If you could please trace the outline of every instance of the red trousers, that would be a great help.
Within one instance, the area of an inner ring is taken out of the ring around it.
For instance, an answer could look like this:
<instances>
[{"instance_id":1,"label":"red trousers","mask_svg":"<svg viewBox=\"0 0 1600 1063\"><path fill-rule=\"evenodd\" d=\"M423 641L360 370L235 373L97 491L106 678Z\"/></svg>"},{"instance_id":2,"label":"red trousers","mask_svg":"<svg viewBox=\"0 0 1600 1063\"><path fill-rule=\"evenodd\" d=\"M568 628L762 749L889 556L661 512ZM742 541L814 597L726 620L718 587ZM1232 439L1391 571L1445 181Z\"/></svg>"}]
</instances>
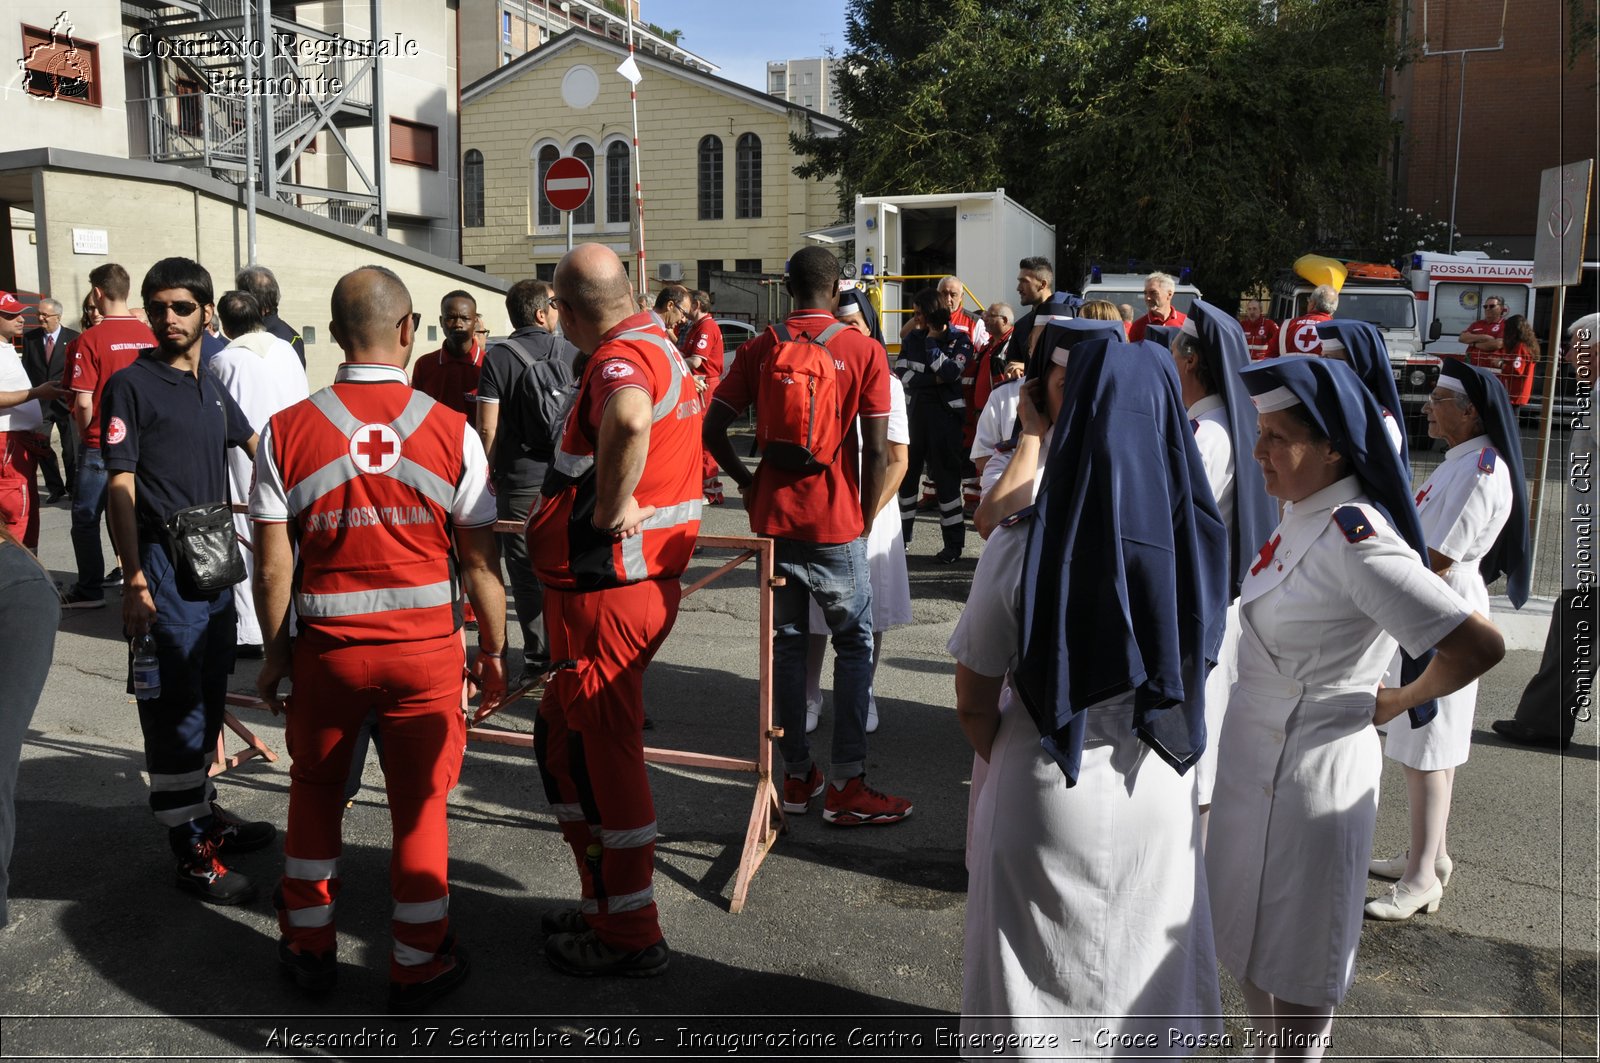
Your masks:
<instances>
[{"instance_id":1,"label":"red trousers","mask_svg":"<svg viewBox=\"0 0 1600 1063\"><path fill-rule=\"evenodd\" d=\"M377 720L393 835L390 876L393 901L391 981L418 982L434 977L445 966L437 957L449 929L447 796L459 777L466 741L462 696L465 653L458 635L418 642L350 645L303 632L295 644L292 673L294 692L284 737L292 759L285 867L278 913L281 932L298 952L323 953L335 950L334 904L341 888L337 865L341 853L345 787L357 732L369 714Z\"/></svg>"},{"instance_id":2,"label":"red trousers","mask_svg":"<svg viewBox=\"0 0 1600 1063\"><path fill-rule=\"evenodd\" d=\"M37 549L39 529L38 495L36 481L38 435L30 431L0 432L0 518L9 532L31 550Z\"/></svg>"},{"instance_id":3,"label":"red trousers","mask_svg":"<svg viewBox=\"0 0 1600 1063\"><path fill-rule=\"evenodd\" d=\"M573 851L581 880L581 909L602 942L632 952L662 940L652 886L656 818L644 757L643 672L670 631L677 613L681 588L676 578L584 593L545 589L545 614L552 661L573 660L577 666L559 670L546 687L536 724L535 749L546 791L564 837Z\"/></svg>"}]
</instances>

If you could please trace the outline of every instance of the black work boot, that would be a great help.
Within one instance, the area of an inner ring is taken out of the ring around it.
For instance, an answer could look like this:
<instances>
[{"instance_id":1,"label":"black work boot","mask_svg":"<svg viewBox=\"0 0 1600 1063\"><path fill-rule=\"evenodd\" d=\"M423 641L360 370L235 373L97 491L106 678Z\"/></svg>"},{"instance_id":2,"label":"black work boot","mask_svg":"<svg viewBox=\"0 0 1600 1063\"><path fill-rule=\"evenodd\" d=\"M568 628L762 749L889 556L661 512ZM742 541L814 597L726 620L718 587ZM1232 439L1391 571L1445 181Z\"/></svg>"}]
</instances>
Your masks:
<instances>
[{"instance_id":1,"label":"black work boot","mask_svg":"<svg viewBox=\"0 0 1600 1063\"><path fill-rule=\"evenodd\" d=\"M217 846L209 835L193 839L179 858L176 874L176 882L179 887L195 894L204 902L222 905L238 905L247 903L256 896L256 887L246 876L225 866L217 856Z\"/></svg>"}]
</instances>

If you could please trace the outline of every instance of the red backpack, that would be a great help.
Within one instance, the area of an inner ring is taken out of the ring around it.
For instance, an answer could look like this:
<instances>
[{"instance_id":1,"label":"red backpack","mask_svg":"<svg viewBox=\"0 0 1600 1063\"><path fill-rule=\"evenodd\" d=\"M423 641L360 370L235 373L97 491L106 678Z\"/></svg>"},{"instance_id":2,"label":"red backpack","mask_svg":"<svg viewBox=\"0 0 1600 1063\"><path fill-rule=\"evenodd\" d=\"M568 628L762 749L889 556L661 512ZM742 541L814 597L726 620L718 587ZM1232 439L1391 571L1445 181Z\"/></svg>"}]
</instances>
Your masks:
<instances>
[{"instance_id":1,"label":"red backpack","mask_svg":"<svg viewBox=\"0 0 1600 1063\"><path fill-rule=\"evenodd\" d=\"M777 342L761 367L756 396L756 438L765 458L779 468L793 472L817 471L833 463L841 447L843 436L840 387L834 359L825 344L849 325L834 323L815 337L794 339L782 323L771 326Z\"/></svg>"}]
</instances>

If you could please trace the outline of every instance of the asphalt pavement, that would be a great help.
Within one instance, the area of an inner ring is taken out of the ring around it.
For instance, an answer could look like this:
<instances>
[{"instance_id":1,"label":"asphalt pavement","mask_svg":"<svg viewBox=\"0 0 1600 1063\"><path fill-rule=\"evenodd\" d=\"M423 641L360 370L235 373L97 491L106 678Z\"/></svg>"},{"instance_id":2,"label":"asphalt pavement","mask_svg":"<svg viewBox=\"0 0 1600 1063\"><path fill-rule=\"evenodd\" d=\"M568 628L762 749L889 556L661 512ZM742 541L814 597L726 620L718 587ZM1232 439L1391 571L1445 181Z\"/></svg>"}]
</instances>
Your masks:
<instances>
[{"instance_id":1,"label":"asphalt pavement","mask_svg":"<svg viewBox=\"0 0 1600 1063\"><path fill-rule=\"evenodd\" d=\"M952 663L944 648L966 594L979 541L969 533L968 560L947 569L933 564L938 527L925 515L911 550L915 624L889 633L877 686L883 726L871 740L868 775L876 787L914 800L913 818L893 827L846 830L825 826L817 812L790 819L736 916L728 907L754 787L749 776L661 765L650 769L660 825L655 892L674 959L669 973L648 981L575 980L554 972L542 957L538 912L572 900L577 877L544 800L530 750L472 744L452 807L452 922L474 966L470 982L423 1018L386 1017L389 823L375 758L346 823L339 916L341 983L331 997L309 1002L278 976L269 888L282 866L281 842L234 862L265 888L256 903L237 909L207 907L175 889L165 840L148 813L135 708L123 689L126 658L115 591L107 609L65 614L54 669L22 753L9 929L0 933L0 1052L7 1058L258 1058L295 1055L517 1058L951 1058L961 998L965 818L972 758L953 717ZM1509 715L1537 662L1542 622L1535 602L1506 660L1481 684L1473 758L1458 770L1449 842L1457 870L1438 914L1364 928L1357 984L1338 1013L1331 1057L1363 1060L1596 1058L1596 725L1584 722L1566 753L1510 747L1489 731L1490 720ZM749 565L689 598L646 683L651 745L740 757L756 754L757 601ZM262 710L239 709L240 718L282 756L276 765L255 759L220 779L221 800L234 812L283 824L289 776L281 722ZM1389 855L1407 846L1402 773L1386 761L1375 849ZM63 579L72 575L66 507L45 510L41 557ZM1210 1055L1243 1056L1242 999L1223 975L1230 1046ZM747 534L737 501L706 512L707 533ZM531 731L531 701L505 713L503 725ZM251 690L257 665L241 661L233 686ZM829 721L812 737L826 762ZM709 551L690 575L715 567Z\"/></svg>"}]
</instances>

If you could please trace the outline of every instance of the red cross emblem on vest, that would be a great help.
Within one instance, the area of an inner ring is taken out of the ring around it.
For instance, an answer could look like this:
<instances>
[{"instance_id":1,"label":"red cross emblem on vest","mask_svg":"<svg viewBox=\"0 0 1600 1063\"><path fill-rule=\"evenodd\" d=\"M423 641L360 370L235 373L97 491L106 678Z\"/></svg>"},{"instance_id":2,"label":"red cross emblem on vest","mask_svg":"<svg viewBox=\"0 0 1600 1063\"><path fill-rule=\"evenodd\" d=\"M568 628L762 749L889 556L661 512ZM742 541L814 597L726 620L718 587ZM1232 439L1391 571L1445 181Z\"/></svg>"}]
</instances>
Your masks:
<instances>
[{"instance_id":1,"label":"red cross emblem on vest","mask_svg":"<svg viewBox=\"0 0 1600 1063\"><path fill-rule=\"evenodd\" d=\"M1258 554L1257 561L1251 566L1250 575L1260 574L1274 559L1276 550L1281 541L1281 535L1276 535L1263 546Z\"/></svg>"},{"instance_id":2,"label":"red cross emblem on vest","mask_svg":"<svg viewBox=\"0 0 1600 1063\"><path fill-rule=\"evenodd\" d=\"M350 457L362 473L382 474L393 468L400 460L401 439L389 424L365 424L355 432L350 441Z\"/></svg>"}]
</instances>

